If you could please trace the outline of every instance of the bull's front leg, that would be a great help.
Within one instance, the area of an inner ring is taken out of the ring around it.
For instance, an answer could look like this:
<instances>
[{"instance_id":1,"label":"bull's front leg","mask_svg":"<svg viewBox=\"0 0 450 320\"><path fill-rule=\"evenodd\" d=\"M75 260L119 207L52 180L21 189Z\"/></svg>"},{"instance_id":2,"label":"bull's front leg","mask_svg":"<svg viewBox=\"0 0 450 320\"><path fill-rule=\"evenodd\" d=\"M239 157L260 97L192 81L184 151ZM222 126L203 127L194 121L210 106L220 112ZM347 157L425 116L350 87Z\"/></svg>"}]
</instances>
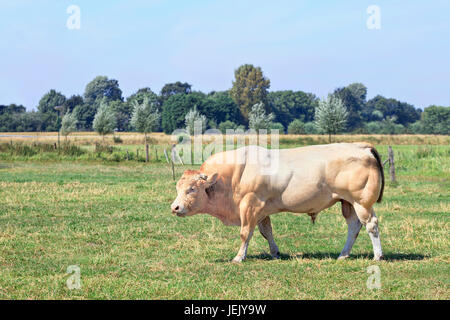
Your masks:
<instances>
[{"instance_id":1,"label":"bull's front leg","mask_svg":"<svg viewBox=\"0 0 450 320\"><path fill-rule=\"evenodd\" d=\"M246 195L241 201L239 208L240 212L241 227L240 232L241 242L241 246L237 255L232 261L235 262L242 262L246 258L248 246L256 225L259 220L259 214L263 206L263 202L260 201L255 194L251 193Z\"/></svg>"}]
</instances>

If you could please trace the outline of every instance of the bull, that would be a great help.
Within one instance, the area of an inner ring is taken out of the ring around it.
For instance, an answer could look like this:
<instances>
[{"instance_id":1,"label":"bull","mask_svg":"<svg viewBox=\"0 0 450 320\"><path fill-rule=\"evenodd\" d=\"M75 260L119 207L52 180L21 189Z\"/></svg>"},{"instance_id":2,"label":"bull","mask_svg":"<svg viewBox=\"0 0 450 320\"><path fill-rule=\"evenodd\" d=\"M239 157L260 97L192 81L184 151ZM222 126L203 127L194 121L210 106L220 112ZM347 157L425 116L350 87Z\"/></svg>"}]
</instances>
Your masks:
<instances>
[{"instance_id":1,"label":"bull","mask_svg":"<svg viewBox=\"0 0 450 320\"><path fill-rule=\"evenodd\" d=\"M379 154L370 143L337 143L333 144L276 150L271 150L256 146L247 146L235 150L218 153L211 156L202 164L199 170L186 170L176 185L177 197L171 205L171 211L181 218L201 213L209 214L219 219L226 225L240 226L241 247L232 262L241 262L246 258L249 242L256 226L269 245L271 255L276 259L281 255L273 237L270 215L281 212L305 213L311 216L313 223L319 212L341 201L342 213L348 225L347 239L338 259L348 258L353 245L362 227L365 226L373 246L374 260L381 260L382 252L377 218L373 208L374 204L382 200L384 185L384 174ZM268 166L272 166L277 161L276 170L267 170Z\"/></svg>"}]
</instances>

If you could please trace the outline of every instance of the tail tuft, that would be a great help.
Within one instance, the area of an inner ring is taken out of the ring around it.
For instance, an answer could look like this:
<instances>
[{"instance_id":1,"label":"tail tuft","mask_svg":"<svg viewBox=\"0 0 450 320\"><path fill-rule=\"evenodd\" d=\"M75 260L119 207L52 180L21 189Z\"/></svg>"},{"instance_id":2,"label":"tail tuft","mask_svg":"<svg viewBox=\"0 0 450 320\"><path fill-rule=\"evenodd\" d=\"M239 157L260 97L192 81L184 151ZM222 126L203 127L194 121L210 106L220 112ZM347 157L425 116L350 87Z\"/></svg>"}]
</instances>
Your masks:
<instances>
[{"instance_id":1,"label":"tail tuft","mask_svg":"<svg viewBox=\"0 0 450 320\"><path fill-rule=\"evenodd\" d=\"M373 147L371 147L370 150L371 152L374 156L377 161L377 164L380 171L382 182L382 184L379 196L377 200L377 201L379 204L382 200L385 184L384 170L383 167L380 156L376 149Z\"/></svg>"}]
</instances>

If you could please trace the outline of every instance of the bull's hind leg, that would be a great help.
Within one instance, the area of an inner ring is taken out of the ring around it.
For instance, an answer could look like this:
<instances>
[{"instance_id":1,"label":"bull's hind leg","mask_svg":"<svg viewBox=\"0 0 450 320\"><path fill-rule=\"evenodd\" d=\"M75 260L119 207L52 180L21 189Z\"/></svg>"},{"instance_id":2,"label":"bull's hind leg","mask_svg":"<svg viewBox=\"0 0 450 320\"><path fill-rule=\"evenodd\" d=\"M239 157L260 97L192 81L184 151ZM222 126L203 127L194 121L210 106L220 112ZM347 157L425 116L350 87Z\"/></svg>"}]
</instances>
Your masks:
<instances>
[{"instance_id":1,"label":"bull's hind leg","mask_svg":"<svg viewBox=\"0 0 450 320\"><path fill-rule=\"evenodd\" d=\"M361 222L359 220L353 207L348 201L342 200L342 213L346 220L348 227L348 234L346 242L344 247L338 259L344 259L349 257L351 250L358 235L362 226Z\"/></svg>"},{"instance_id":2,"label":"bull's hind leg","mask_svg":"<svg viewBox=\"0 0 450 320\"><path fill-rule=\"evenodd\" d=\"M360 221L364 224L372 242L374 254L374 260L381 260L382 256L383 256L382 251L381 244L378 227L378 220L372 207L367 208L355 202L353 205L357 215Z\"/></svg>"},{"instance_id":3,"label":"bull's hind leg","mask_svg":"<svg viewBox=\"0 0 450 320\"><path fill-rule=\"evenodd\" d=\"M270 217L267 217L258 223L258 227L260 232L264 238L268 241L270 249L270 252L273 258L278 259L280 255L278 248L274 240L272 232L272 229Z\"/></svg>"}]
</instances>

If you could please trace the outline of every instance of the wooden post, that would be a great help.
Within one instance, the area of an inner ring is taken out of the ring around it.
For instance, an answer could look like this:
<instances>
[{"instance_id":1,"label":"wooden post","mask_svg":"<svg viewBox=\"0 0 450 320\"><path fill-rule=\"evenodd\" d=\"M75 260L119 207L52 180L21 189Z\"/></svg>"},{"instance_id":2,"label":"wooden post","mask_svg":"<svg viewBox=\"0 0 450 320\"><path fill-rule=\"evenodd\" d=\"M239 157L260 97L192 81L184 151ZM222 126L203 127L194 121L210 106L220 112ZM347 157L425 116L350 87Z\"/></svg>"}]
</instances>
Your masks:
<instances>
[{"instance_id":1,"label":"wooden post","mask_svg":"<svg viewBox=\"0 0 450 320\"><path fill-rule=\"evenodd\" d=\"M158 155L156 146L154 147L155 153L155 159L157 163L158 161Z\"/></svg>"},{"instance_id":2,"label":"wooden post","mask_svg":"<svg viewBox=\"0 0 450 320\"><path fill-rule=\"evenodd\" d=\"M146 145L146 162L149 162L149 146L147 142Z\"/></svg>"},{"instance_id":3,"label":"wooden post","mask_svg":"<svg viewBox=\"0 0 450 320\"><path fill-rule=\"evenodd\" d=\"M395 171L394 157L394 153L392 148L390 145L388 148L389 167L390 178L391 182L396 182Z\"/></svg>"},{"instance_id":4,"label":"wooden post","mask_svg":"<svg viewBox=\"0 0 450 320\"><path fill-rule=\"evenodd\" d=\"M126 151L127 161L129 161L129 152L127 147Z\"/></svg>"},{"instance_id":5,"label":"wooden post","mask_svg":"<svg viewBox=\"0 0 450 320\"><path fill-rule=\"evenodd\" d=\"M136 152L136 160L139 161L139 150L137 147Z\"/></svg>"},{"instance_id":6,"label":"wooden post","mask_svg":"<svg viewBox=\"0 0 450 320\"><path fill-rule=\"evenodd\" d=\"M171 160L172 174L173 179L175 182L175 173L174 169L175 153L175 146L177 145L173 144L172 146L171 153L171 158L172 162Z\"/></svg>"},{"instance_id":7,"label":"wooden post","mask_svg":"<svg viewBox=\"0 0 450 320\"><path fill-rule=\"evenodd\" d=\"M170 164L170 163L167 153L166 149L164 149L164 153L167 163Z\"/></svg>"}]
</instances>

